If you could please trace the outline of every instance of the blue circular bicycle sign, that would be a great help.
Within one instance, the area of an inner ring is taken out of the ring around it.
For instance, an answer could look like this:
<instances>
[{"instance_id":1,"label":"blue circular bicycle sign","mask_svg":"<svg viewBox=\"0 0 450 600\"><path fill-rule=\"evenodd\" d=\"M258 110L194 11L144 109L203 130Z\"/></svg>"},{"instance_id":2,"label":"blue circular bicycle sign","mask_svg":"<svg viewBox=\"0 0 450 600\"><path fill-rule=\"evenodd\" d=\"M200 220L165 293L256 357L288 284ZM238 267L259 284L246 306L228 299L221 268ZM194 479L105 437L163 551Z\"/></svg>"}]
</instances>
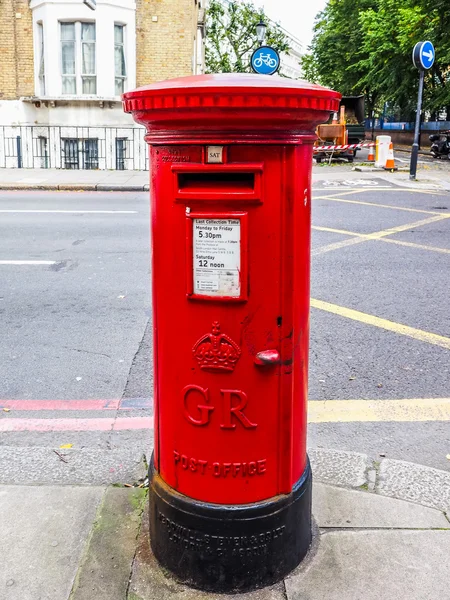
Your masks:
<instances>
[{"instance_id":1,"label":"blue circular bicycle sign","mask_svg":"<svg viewBox=\"0 0 450 600\"><path fill-rule=\"evenodd\" d=\"M251 58L251 67L255 73L266 75L271 75L278 71L280 64L280 58L278 52L273 48L269 46L261 46L254 51Z\"/></svg>"}]
</instances>

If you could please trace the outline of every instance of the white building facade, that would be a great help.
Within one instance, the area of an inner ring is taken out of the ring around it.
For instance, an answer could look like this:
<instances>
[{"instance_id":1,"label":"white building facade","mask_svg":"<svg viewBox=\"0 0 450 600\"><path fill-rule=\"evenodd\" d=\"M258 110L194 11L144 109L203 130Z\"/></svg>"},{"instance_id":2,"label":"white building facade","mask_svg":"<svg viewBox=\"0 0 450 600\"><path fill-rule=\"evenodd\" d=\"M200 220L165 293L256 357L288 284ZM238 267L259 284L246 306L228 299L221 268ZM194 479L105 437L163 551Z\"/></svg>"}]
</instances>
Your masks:
<instances>
[{"instance_id":1,"label":"white building facade","mask_svg":"<svg viewBox=\"0 0 450 600\"><path fill-rule=\"evenodd\" d=\"M192 36L188 68L175 66L166 68L165 76L185 75L202 69L202 24L198 22L199 4L196 0L152 0L138 3L134 0L31 0L28 7L31 11L34 88L30 95L4 99L0 90L0 167L87 169L148 169L147 149L143 137L143 130L122 109L121 94L137 86L137 10L143 11L138 20L141 24L141 53L148 55L148 39L143 41L150 23L158 34L155 38L155 45L183 20L190 32L192 16ZM170 17L161 9L161 4L174 5L182 4L183 13ZM158 79L159 70L156 65L150 77L154 80ZM142 80L148 71L142 71Z\"/></svg>"}]
</instances>

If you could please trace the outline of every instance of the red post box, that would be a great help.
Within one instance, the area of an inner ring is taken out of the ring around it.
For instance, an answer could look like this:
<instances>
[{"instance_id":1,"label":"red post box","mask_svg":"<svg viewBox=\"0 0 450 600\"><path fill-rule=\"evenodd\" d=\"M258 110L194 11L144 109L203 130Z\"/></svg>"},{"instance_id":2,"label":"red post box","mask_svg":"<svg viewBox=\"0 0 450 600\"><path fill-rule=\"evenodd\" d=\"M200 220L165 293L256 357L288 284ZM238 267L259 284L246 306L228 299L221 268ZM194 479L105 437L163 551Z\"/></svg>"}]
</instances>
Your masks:
<instances>
[{"instance_id":1,"label":"red post box","mask_svg":"<svg viewBox=\"0 0 450 600\"><path fill-rule=\"evenodd\" d=\"M208 591L236 591L259 587L279 580L298 564L309 548L311 537L311 472L306 452L306 417L309 311L311 178L312 150L315 127L339 109L339 93L300 81L245 74L191 76L158 83L124 94L124 110L145 126L150 155L152 221L155 382L155 448L150 473L150 538L155 557L180 579Z\"/></svg>"}]
</instances>

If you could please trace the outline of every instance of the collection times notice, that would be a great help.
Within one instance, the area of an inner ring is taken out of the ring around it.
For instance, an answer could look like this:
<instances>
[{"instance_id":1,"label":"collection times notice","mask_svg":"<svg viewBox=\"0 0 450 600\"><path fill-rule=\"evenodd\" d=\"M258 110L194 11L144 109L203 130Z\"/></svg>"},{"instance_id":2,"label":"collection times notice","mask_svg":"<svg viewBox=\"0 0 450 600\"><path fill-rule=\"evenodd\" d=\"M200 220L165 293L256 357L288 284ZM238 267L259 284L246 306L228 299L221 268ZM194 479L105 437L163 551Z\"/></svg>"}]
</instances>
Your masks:
<instances>
[{"instance_id":1,"label":"collection times notice","mask_svg":"<svg viewBox=\"0 0 450 600\"><path fill-rule=\"evenodd\" d=\"M210 296L218 296L239 297L241 293L240 279L241 263L240 251L241 247L241 228L239 219L193 219L193 282L194 294Z\"/></svg>"}]
</instances>

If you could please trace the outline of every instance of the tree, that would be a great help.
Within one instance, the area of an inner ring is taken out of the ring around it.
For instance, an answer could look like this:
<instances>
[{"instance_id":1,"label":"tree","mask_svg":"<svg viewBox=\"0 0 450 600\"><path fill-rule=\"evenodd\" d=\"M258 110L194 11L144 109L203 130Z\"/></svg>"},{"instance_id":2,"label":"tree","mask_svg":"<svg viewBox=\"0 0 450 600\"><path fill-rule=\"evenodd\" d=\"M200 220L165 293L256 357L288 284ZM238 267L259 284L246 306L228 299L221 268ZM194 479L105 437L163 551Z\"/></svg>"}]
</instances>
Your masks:
<instances>
[{"instance_id":1,"label":"tree","mask_svg":"<svg viewBox=\"0 0 450 600\"><path fill-rule=\"evenodd\" d=\"M436 50L436 63L426 75L424 109L433 112L439 112L445 105L450 116L450 41L448 33L450 29L450 6L448 0L386 0L329 0L328 7L316 17L315 33L311 47L311 54L304 57L303 64L306 76L314 81L336 88L344 94L365 94L369 111L387 102L405 119L411 119L414 112L417 97L418 73L411 60L412 50L416 42L429 39L434 43Z\"/></svg>"},{"instance_id":2,"label":"tree","mask_svg":"<svg viewBox=\"0 0 450 600\"><path fill-rule=\"evenodd\" d=\"M317 15L312 43L309 49L311 53L305 55L301 62L306 79L335 89L346 95L354 95L365 93L368 101L369 107L375 103L376 96L370 86L361 86L360 81L365 72L356 67L362 57L361 46L363 39L359 17L361 12L371 8L376 4L376 0L330 0L324 10Z\"/></svg>"},{"instance_id":3,"label":"tree","mask_svg":"<svg viewBox=\"0 0 450 600\"><path fill-rule=\"evenodd\" d=\"M418 79L416 69L412 66L411 55L413 46L411 32L410 23L416 21L418 14L416 8L411 5L413 1L404 0L401 7L398 7L395 0L377 0L375 7L362 11L359 17L359 22L362 36L361 53L356 67L361 75L358 84L362 89L370 88L384 101L395 107L399 107L403 119L411 119L417 97L415 90Z\"/></svg>"},{"instance_id":4,"label":"tree","mask_svg":"<svg viewBox=\"0 0 450 600\"><path fill-rule=\"evenodd\" d=\"M288 52L289 48L288 39L279 26L269 21L262 10L258 10L251 2L211 0L207 9L206 22L206 28L207 32L205 53L206 73L251 72L250 62L251 54L258 45L256 34L256 25L261 17L267 25L266 40L267 44L273 47L279 52Z\"/></svg>"}]
</instances>

